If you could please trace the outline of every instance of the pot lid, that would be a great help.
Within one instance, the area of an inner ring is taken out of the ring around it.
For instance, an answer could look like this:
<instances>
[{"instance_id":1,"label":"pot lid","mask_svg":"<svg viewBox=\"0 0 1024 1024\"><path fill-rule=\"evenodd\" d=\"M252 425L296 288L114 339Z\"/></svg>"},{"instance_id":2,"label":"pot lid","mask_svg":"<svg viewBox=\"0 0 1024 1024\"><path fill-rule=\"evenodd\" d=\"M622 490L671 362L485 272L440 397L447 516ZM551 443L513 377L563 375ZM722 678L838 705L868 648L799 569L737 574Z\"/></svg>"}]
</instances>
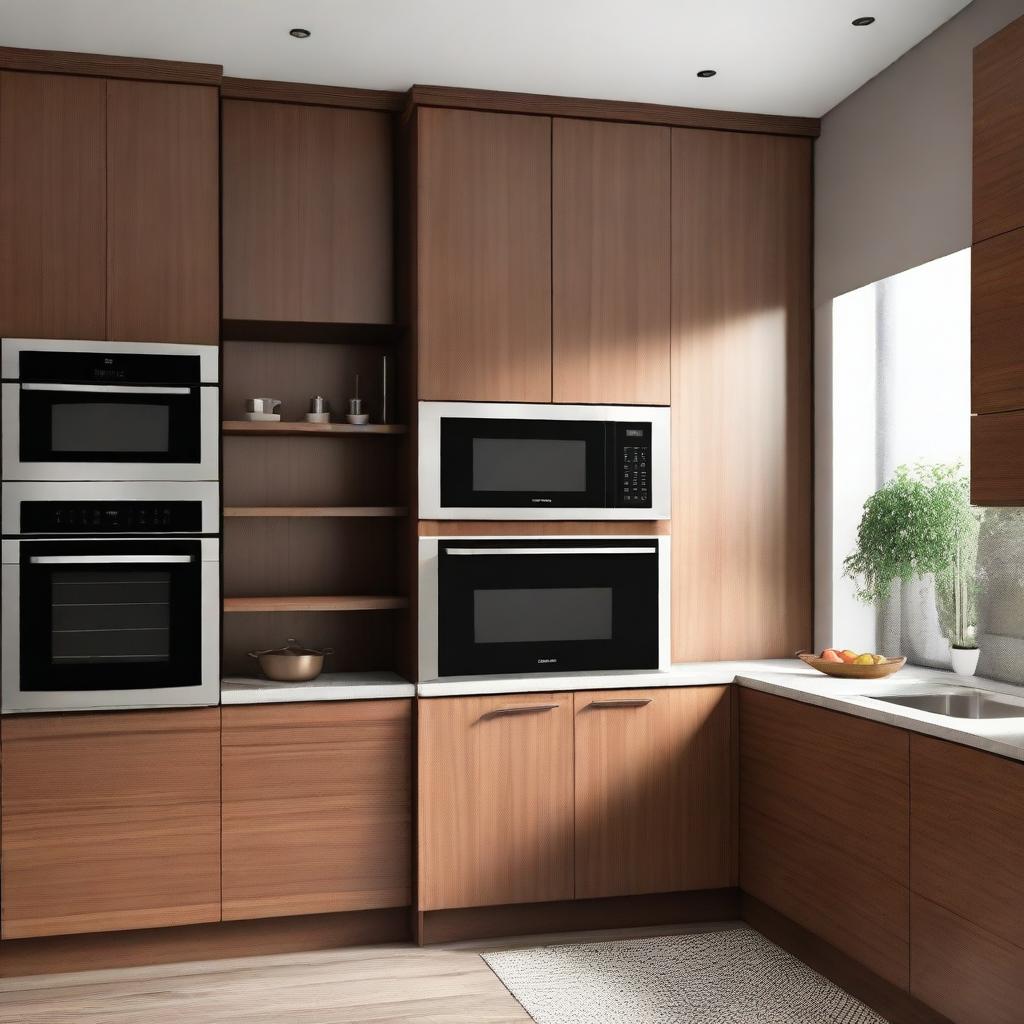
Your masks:
<instances>
[{"instance_id":1,"label":"pot lid","mask_svg":"<svg viewBox=\"0 0 1024 1024\"><path fill-rule=\"evenodd\" d=\"M265 655L280 655L297 657L308 656L322 656L330 652L326 650L320 650L307 648L299 644L295 638L288 638L285 647L257 652L258 656Z\"/></svg>"}]
</instances>

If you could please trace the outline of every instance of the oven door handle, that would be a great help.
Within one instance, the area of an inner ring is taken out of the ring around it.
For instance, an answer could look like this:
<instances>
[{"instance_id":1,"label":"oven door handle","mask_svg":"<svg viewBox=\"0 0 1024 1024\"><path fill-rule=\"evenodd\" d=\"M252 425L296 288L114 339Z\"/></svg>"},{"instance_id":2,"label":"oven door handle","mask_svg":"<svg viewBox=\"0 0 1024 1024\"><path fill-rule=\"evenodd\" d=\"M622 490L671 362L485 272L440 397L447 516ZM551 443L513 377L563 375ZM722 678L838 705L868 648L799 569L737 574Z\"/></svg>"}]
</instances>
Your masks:
<instances>
[{"instance_id":1,"label":"oven door handle","mask_svg":"<svg viewBox=\"0 0 1024 1024\"><path fill-rule=\"evenodd\" d=\"M178 555L81 555L51 556L30 556L30 564L50 565L121 564L179 564L190 563L194 558L190 555L182 554Z\"/></svg>"},{"instance_id":2,"label":"oven door handle","mask_svg":"<svg viewBox=\"0 0 1024 1024\"><path fill-rule=\"evenodd\" d=\"M582 548L565 547L553 548L449 548L444 549L447 554L459 556L514 555L588 555L657 554L657 547L616 547Z\"/></svg>"},{"instance_id":3,"label":"oven door handle","mask_svg":"<svg viewBox=\"0 0 1024 1024\"><path fill-rule=\"evenodd\" d=\"M190 395L193 388L183 387L132 386L126 385L94 385L23 383L20 388L25 391L64 392L99 394L177 395Z\"/></svg>"}]
</instances>

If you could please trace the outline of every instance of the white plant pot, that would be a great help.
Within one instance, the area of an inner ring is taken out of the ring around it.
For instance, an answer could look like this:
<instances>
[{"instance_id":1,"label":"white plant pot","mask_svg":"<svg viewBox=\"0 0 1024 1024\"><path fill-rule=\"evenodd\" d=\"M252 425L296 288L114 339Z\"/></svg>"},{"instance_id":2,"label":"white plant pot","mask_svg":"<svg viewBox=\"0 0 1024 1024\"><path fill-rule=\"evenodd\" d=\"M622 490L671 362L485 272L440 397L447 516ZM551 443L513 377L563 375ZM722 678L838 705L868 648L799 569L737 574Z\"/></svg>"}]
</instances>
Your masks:
<instances>
[{"instance_id":1,"label":"white plant pot","mask_svg":"<svg viewBox=\"0 0 1024 1024\"><path fill-rule=\"evenodd\" d=\"M974 676L977 670L980 654L980 649L960 649L951 647L950 651L952 670L955 674L963 676Z\"/></svg>"}]
</instances>

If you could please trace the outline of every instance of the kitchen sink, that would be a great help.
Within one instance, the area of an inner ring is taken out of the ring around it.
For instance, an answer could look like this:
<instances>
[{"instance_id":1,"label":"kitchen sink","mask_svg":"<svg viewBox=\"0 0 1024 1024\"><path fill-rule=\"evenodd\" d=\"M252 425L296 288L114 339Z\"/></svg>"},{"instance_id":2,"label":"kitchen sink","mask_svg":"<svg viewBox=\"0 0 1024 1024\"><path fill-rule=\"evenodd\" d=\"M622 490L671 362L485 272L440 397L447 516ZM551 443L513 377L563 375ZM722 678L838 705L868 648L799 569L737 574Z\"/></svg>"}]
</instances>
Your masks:
<instances>
[{"instance_id":1,"label":"kitchen sink","mask_svg":"<svg viewBox=\"0 0 1024 1024\"><path fill-rule=\"evenodd\" d=\"M876 700L936 714L963 719L985 719L1024 718L1024 703L1015 703L981 690L964 690L960 692L940 692L905 694L883 696L872 694L860 695Z\"/></svg>"}]
</instances>

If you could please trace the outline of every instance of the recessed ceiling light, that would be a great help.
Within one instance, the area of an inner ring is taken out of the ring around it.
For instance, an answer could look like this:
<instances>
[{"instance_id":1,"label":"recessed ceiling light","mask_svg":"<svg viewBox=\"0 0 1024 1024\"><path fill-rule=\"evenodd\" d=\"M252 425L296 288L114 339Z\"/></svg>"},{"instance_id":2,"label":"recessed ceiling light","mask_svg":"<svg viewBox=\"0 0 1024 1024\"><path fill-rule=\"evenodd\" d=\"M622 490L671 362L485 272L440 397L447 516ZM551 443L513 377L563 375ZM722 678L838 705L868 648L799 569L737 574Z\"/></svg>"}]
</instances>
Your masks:
<instances>
[{"instance_id":1,"label":"recessed ceiling light","mask_svg":"<svg viewBox=\"0 0 1024 1024\"><path fill-rule=\"evenodd\" d=\"M702 78L709 78L714 77L717 73L717 71L713 69L705 69L697 72L697 77Z\"/></svg>"},{"instance_id":2,"label":"recessed ceiling light","mask_svg":"<svg viewBox=\"0 0 1024 1024\"><path fill-rule=\"evenodd\" d=\"M858 27L863 27L868 26L874 23L876 19L871 16L857 17L852 21L852 25Z\"/></svg>"},{"instance_id":3,"label":"recessed ceiling light","mask_svg":"<svg viewBox=\"0 0 1024 1024\"><path fill-rule=\"evenodd\" d=\"M297 27L292 29L288 32L290 36L300 39L304 39L310 37L311 33L310 30L303 28Z\"/></svg>"}]
</instances>

